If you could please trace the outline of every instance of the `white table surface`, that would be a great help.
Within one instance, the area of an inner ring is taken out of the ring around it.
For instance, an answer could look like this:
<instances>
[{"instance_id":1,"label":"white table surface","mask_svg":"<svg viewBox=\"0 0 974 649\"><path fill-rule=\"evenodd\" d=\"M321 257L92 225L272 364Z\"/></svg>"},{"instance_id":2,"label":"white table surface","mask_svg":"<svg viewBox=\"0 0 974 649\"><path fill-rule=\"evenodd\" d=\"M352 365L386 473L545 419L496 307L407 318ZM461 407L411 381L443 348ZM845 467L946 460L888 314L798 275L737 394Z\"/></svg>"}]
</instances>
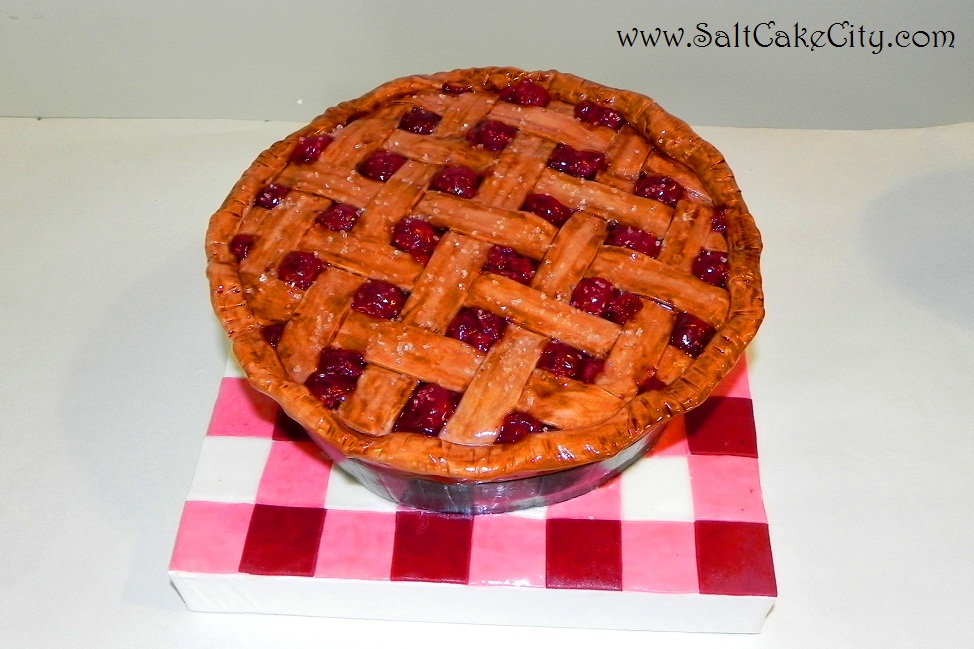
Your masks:
<instances>
[{"instance_id":1,"label":"white table surface","mask_svg":"<svg viewBox=\"0 0 974 649\"><path fill-rule=\"evenodd\" d=\"M208 303L202 238L208 218L258 151L300 126L283 122L43 120L0 118L0 407L0 645L7 647L249 647L325 645L417 647L459 636L469 648L574 642L613 647L958 647L974 643L974 398L974 124L905 131L796 131L699 128L727 156L762 231L768 316L749 354L763 482L779 589L778 601L760 636L739 636L546 629L190 613L165 574L176 529L227 350Z\"/></svg>"}]
</instances>

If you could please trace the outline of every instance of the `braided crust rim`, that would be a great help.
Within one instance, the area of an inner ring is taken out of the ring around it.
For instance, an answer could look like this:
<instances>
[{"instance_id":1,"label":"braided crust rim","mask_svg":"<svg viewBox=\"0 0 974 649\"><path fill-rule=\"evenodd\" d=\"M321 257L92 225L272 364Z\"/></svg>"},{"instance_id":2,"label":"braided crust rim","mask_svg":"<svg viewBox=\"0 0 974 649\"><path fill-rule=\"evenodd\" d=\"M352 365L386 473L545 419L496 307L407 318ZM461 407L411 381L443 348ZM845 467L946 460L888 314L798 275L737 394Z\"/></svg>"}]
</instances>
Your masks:
<instances>
[{"instance_id":1,"label":"braided crust rim","mask_svg":"<svg viewBox=\"0 0 974 649\"><path fill-rule=\"evenodd\" d=\"M290 417L302 425L333 458L351 458L399 472L449 481L485 481L508 480L581 466L614 456L673 417L700 405L740 358L765 316L759 261L762 241L733 175L722 155L681 120L667 113L652 100L635 92L610 88L558 71L528 72L512 68L478 68L402 78L382 85L360 98L337 105L259 155L210 220L206 238L207 269L212 305L232 344L232 350L252 386L276 400ZM262 337L258 321L247 302L236 259L229 249L229 242L257 193L283 169L300 137L331 131L355 117L412 92L437 89L446 83L498 91L526 77L545 87L553 98L573 104L586 100L609 105L623 114L631 126L663 153L695 172L716 205L724 206L730 275L727 282L729 314L702 354L668 387L636 396L614 415L596 425L527 436L512 444L469 446L416 434L394 432L380 437L362 433L343 424L301 384L289 378L274 349Z\"/></svg>"}]
</instances>

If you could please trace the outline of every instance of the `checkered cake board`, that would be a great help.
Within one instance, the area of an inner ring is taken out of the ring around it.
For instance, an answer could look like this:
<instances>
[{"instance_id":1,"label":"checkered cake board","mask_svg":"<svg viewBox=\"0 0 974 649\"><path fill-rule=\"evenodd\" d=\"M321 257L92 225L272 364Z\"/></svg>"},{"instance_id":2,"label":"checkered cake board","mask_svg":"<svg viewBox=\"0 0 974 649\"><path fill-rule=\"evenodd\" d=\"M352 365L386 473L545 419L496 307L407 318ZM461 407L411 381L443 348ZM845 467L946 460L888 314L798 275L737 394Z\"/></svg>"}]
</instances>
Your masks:
<instances>
[{"instance_id":1,"label":"checkered cake board","mask_svg":"<svg viewBox=\"0 0 974 649\"><path fill-rule=\"evenodd\" d=\"M337 617L549 626L758 633L776 597L776 585L759 476L755 425L746 371L743 360L702 406L669 424L657 446L618 477L590 493L562 503L505 514L474 516L430 513L399 506L374 495L329 462L315 444L274 402L250 388L232 361L221 385L179 526L170 567L171 579L190 609L199 611L250 612Z\"/></svg>"}]
</instances>

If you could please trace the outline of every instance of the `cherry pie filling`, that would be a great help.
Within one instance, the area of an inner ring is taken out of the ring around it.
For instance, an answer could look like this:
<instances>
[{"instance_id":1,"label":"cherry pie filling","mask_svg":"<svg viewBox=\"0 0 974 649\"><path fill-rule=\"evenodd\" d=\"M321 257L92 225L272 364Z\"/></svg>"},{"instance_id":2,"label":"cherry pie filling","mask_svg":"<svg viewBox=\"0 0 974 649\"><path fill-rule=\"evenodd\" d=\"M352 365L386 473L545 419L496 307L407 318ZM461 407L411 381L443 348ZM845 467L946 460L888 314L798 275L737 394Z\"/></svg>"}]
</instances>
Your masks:
<instances>
[{"instance_id":1,"label":"cherry pie filling","mask_svg":"<svg viewBox=\"0 0 974 649\"><path fill-rule=\"evenodd\" d=\"M609 101L583 100L573 106L555 97L539 82L523 78L498 91L450 84L414 93L370 113L354 115L330 132L297 138L284 169L257 193L228 244L266 340L281 358L288 373L347 425L370 434L413 433L468 444L512 444L531 435L592 424L613 414L639 393L666 389L706 348L727 316L730 269L724 209L714 204L690 170L645 141ZM497 396L497 404L485 405L467 389Z\"/></svg>"}]
</instances>

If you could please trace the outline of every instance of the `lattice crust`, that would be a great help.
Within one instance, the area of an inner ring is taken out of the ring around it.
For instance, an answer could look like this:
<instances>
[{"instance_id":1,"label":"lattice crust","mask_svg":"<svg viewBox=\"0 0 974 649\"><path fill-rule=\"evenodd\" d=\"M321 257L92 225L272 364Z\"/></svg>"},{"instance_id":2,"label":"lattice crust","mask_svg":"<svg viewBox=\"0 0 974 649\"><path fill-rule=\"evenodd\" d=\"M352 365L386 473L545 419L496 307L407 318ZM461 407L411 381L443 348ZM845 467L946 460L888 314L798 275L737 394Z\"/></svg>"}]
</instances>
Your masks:
<instances>
[{"instance_id":1,"label":"lattice crust","mask_svg":"<svg viewBox=\"0 0 974 649\"><path fill-rule=\"evenodd\" d=\"M489 68L406 78L389 83L357 100L334 107L306 127L261 154L211 220L207 244L213 304L233 342L234 352L254 386L276 398L289 414L330 447L344 455L415 473L452 478L500 479L585 464L617 453L658 423L701 402L742 353L764 314L758 262L761 242L732 175L718 152L645 96L603 87L566 74ZM360 353L366 366L342 404L328 408L304 386L326 348ZM393 429L418 385L432 383L461 396L437 437ZM584 311L572 295L585 278L601 278L636 297L635 312L619 319ZM482 308L507 321L502 337L485 351L444 334L461 309ZM351 307L357 293L370 280L389 282L408 296L394 319L375 317ZM553 339L596 359L594 376L559 375L537 365ZM439 240L428 260L397 248L392 229L407 216L432 225ZM527 284L484 268L494 246L510 248L537 268ZM549 165L561 145L605 156L595 175L580 178ZM436 173L454 165L476 172L480 184L470 198L432 188ZM323 270L305 286L281 278L282 262L294 251L313 254ZM714 330L702 350L681 345L673 327L687 313ZM512 443L495 442L507 415L527 413L545 427ZM547 90L551 100L544 106L507 102L498 95L526 78ZM499 152L471 141L470 132L487 119L508 126L513 134ZM367 178L360 165L379 150L400 155L406 160L387 180ZM523 208L528 197L538 194L553 198L573 212L560 226ZM661 175L678 182L679 198L665 203L638 190L646 175ZM658 238L658 250L649 252L613 243L611 231L626 226ZM575 111L584 101L611 108L625 119L617 128L585 121ZM347 231L321 227L318 216L339 203L355 209L354 225ZM703 278L695 261L703 254L726 254L726 281ZM417 107L440 117L430 132L410 132L399 125ZM328 136L319 155L295 159L295 152L318 136ZM263 206L259 197L271 187L283 188L276 204ZM246 240L244 255L231 243Z\"/></svg>"}]
</instances>

